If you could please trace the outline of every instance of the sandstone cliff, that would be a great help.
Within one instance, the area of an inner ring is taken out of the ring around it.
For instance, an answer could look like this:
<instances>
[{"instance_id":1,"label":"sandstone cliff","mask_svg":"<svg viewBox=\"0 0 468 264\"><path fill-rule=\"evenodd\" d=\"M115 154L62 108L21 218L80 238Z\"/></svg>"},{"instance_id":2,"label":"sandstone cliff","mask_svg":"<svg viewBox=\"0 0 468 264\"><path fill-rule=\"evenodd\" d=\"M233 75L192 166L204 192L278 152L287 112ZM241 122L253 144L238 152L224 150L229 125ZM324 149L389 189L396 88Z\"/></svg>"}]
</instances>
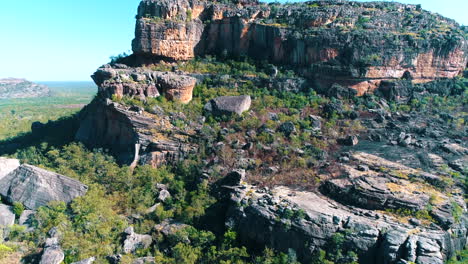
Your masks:
<instances>
[{"instance_id":1,"label":"sandstone cliff","mask_svg":"<svg viewBox=\"0 0 468 264\"><path fill-rule=\"evenodd\" d=\"M295 5L259 4L255 1L246 1L242 4L222 4L211 1L190 0L176 1L166 1L144 0L140 5L138 12L135 38L133 42L134 54L144 57L155 56L172 60L188 60L204 54L215 54L246 55L261 60L268 60L273 63L293 66L305 76L316 81L316 85L326 91L334 82L356 89L361 95L377 88L382 80L394 80L405 78L418 82L426 82L441 78L452 78L462 73L467 64L468 50L466 35L455 22L424 10L420 6L378 2L365 3L341 1L313 1Z\"/></svg>"},{"instance_id":2,"label":"sandstone cliff","mask_svg":"<svg viewBox=\"0 0 468 264\"><path fill-rule=\"evenodd\" d=\"M311 156L311 166L317 170L304 176L301 185L318 178L317 188L312 191L286 186L263 188L249 184L248 174L236 172L235 183L221 183L216 189L221 208L215 215L225 225L239 233L240 240L253 248L267 246L283 251L295 250L300 260L307 261L321 249L328 247L333 235L340 234L346 237L345 249L356 252L359 263L414 263L422 264L443 263L466 245L468 223L461 182L447 183L448 173L464 173L466 130L450 131L451 123L458 118L442 112L432 116L402 115L392 110L387 101L410 101L428 93L445 96L463 93L451 79L463 73L468 60L468 45L465 31L454 21L423 10L420 6L378 2L318 1L287 5L265 4L253 1L144 0L139 5L133 50L134 54L99 68L93 77L99 88L98 97L80 113L81 125L75 138L91 146L101 146L111 149L121 162L135 167L139 164L149 164L155 167L176 163L200 149L205 149L203 177L224 175L230 168L238 168L275 177L290 177L298 171L291 167L292 172L275 165L288 163L292 156ZM370 104L360 109L333 99L316 109L294 108L300 114L281 123L279 116L292 113L281 103L262 109L270 112L257 115L249 107L260 103L258 89L269 95L279 92L287 100L290 95L313 90L341 99L347 99L375 91L382 99L369 98ZM183 66L195 61L195 57L214 54L219 58L240 58L244 56L271 63L269 71L251 73L217 72L221 63L209 71L199 71ZM236 117L250 129L244 131L235 120L214 119L219 131L210 128L201 113L219 110L216 104L224 104L226 98L198 98L196 84L210 86L209 92L216 93L218 88L229 95L245 98ZM358 144L358 136L348 135L344 138L335 138L343 131L325 131L336 116L344 123L359 119L365 126L362 138L370 141ZM298 147L286 146L275 137L296 138L302 124L308 128ZM187 119L190 103L206 107ZM312 143L334 144L327 153ZM180 102L184 104L169 104L169 109L160 107L167 100ZM278 75L283 68L291 70L292 76ZM283 152L276 158L267 156L284 147ZM270 139L274 143L260 144L259 137ZM338 141L350 146L336 151ZM231 94L236 90L252 94ZM330 175L314 175L328 170ZM211 142L201 141L211 136Z\"/></svg>"}]
</instances>

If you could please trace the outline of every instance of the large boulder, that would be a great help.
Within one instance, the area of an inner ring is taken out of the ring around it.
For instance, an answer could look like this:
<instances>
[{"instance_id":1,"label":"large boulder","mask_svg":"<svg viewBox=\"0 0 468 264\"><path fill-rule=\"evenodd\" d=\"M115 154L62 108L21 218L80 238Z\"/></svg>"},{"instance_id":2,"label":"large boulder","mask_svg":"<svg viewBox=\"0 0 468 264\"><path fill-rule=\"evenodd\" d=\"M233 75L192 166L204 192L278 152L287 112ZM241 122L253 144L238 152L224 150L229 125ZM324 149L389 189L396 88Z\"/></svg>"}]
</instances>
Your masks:
<instances>
[{"instance_id":1,"label":"large boulder","mask_svg":"<svg viewBox=\"0 0 468 264\"><path fill-rule=\"evenodd\" d=\"M43 253L41 257L39 264L59 264L63 261L65 256L64 253L61 248L56 237L52 238L47 238Z\"/></svg>"},{"instance_id":2,"label":"large boulder","mask_svg":"<svg viewBox=\"0 0 468 264\"><path fill-rule=\"evenodd\" d=\"M152 242L152 238L150 235L146 235L140 234L135 233L133 227L128 227L125 231L126 238L124 242L123 249L124 253L128 254L129 253L134 253L136 250L141 249L148 249Z\"/></svg>"},{"instance_id":3,"label":"large boulder","mask_svg":"<svg viewBox=\"0 0 468 264\"><path fill-rule=\"evenodd\" d=\"M10 226L14 224L15 219L15 215L12 210L12 208L13 207L2 204L0 204L0 226Z\"/></svg>"},{"instance_id":4,"label":"large boulder","mask_svg":"<svg viewBox=\"0 0 468 264\"><path fill-rule=\"evenodd\" d=\"M2 178L20 166L20 164L19 160L15 159L10 159L2 157L0 157L0 179Z\"/></svg>"},{"instance_id":5,"label":"large boulder","mask_svg":"<svg viewBox=\"0 0 468 264\"><path fill-rule=\"evenodd\" d=\"M222 116L224 115L229 116L235 114L240 115L244 112L250 109L251 103L251 97L247 95L240 96L224 96L218 97L209 101L204 107L205 111L210 112L216 116Z\"/></svg>"},{"instance_id":6,"label":"large boulder","mask_svg":"<svg viewBox=\"0 0 468 264\"><path fill-rule=\"evenodd\" d=\"M34 210L47 204L52 201L63 201L68 203L77 197L82 196L87 192L88 187L82 183L78 181L59 174L36 167L24 164L1 179L0 180L0 195L9 202L21 202L28 209Z\"/></svg>"},{"instance_id":7,"label":"large boulder","mask_svg":"<svg viewBox=\"0 0 468 264\"><path fill-rule=\"evenodd\" d=\"M94 257L90 257L92 258L85 259L77 262L71 263L74 264L91 264L95 262L96 260L96 258Z\"/></svg>"}]
</instances>

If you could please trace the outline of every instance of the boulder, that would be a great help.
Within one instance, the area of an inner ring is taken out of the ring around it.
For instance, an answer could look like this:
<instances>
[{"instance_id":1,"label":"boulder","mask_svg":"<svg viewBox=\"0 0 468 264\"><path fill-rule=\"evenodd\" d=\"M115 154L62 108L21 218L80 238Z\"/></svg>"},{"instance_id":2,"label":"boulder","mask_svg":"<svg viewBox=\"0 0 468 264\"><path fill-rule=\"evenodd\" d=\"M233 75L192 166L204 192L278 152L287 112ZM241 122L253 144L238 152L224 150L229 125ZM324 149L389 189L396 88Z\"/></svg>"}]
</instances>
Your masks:
<instances>
[{"instance_id":1,"label":"boulder","mask_svg":"<svg viewBox=\"0 0 468 264\"><path fill-rule=\"evenodd\" d=\"M311 122L312 129L315 130L320 130L321 128L322 118L319 116L314 115L310 115L309 118Z\"/></svg>"},{"instance_id":2,"label":"boulder","mask_svg":"<svg viewBox=\"0 0 468 264\"><path fill-rule=\"evenodd\" d=\"M142 257L144 258L139 258L133 261L133 264L155 264L156 262L154 257Z\"/></svg>"},{"instance_id":3,"label":"boulder","mask_svg":"<svg viewBox=\"0 0 468 264\"><path fill-rule=\"evenodd\" d=\"M58 240L55 236L54 238L48 238L46 241L43 253L40 260L39 264L59 264L63 261L65 256L59 244Z\"/></svg>"},{"instance_id":4,"label":"boulder","mask_svg":"<svg viewBox=\"0 0 468 264\"><path fill-rule=\"evenodd\" d=\"M162 223L155 225L154 230L158 233L164 236L165 237L169 237L186 228L190 226L188 225L177 222L171 219L167 219L162 222ZM190 241L188 237L189 236L187 236L180 238L184 241L189 243Z\"/></svg>"},{"instance_id":5,"label":"boulder","mask_svg":"<svg viewBox=\"0 0 468 264\"><path fill-rule=\"evenodd\" d=\"M12 210L12 208L13 207L2 204L0 204L0 226L10 226L14 224L15 220L15 215Z\"/></svg>"},{"instance_id":6,"label":"boulder","mask_svg":"<svg viewBox=\"0 0 468 264\"><path fill-rule=\"evenodd\" d=\"M133 227L128 227L125 231L126 239L125 237L123 248L124 253L128 254L130 253L134 253L136 250L141 249L145 249L149 248L152 242L152 237L149 235L136 234L134 231Z\"/></svg>"},{"instance_id":7,"label":"boulder","mask_svg":"<svg viewBox=\"0 0 468 264\"><path fill-rule=\"evenodd\" d=\"M20 164L19 160L15 159L10 159L2 157L0 157L0 179L7 175L8 174L13 171L20 166Z\"/></svg>"},{"instance_id":8,"label":"boulder","mask_svg":"<svg viewBox=\"0 0 468 264\"><path fill-rule=\"evenodd\" d=\"M226 175L220 182L220 184L228 186L236 186L241 185L242 182L245 181L246 174L245 170L241 169L237 169L239 170L234 170Z\"/></svg>"},{"instance_id":9,"label":"boulder","mask_svg":"<svg viewBox=\"0 0 468 264\"><path fill-rule=\"evenodd\" d=\"M71 263L74 264L90 264L95 263L93 262L97 259L94 257L90 257L92 258L85 259L77 262Z\"/></svg>"},{"instance_id":10,"label":"boulder","mask_svg":"<svg viewBox=\"0 0 468 264\"><path fill-rule=\"evenodd\" d=\"M88 187L80 182L62 175L33 166L24 164L0 180L0 195L8 201L12 203L15 202L20 202L28 209L34 210L47 204L52 201L63 201L68 203L77 197L82 196L87 192Z\"/></svg>"},{"instance_id":11,"label":"boulder","mask_svg":"<svg viewBox=\"0 0 468 264\"><path fill-rule=\"evenodd\" d=\"M167 99L177 101L184 103L188 103L192 100L192 96L193 90L196 84L196 79L192 77L180 75L172 73L165 73L160 76L159 80L161 88Z\"/></svg>"},{"instance_id":12,"label":"boulder","mask_svg":"<svg viewBox=\"0 0 468 264\"><path fill-rule=\"evenodd\" d=\"M354 146L358 144L359 142L359 141L357 136L349 136L347 137L338 139L337 142L341 145L350 146Z\"/></svg>"},{"instance_id":13,"label":"boulder","mask_svg":"<svg viewBox=\"0 0 468 264\"><path fill-rule=\"evenodd\" d=\"M229 116L235 114L240 115L244 112L250 109L251 103L251 97L247 95L241 96L226 96L218 97L209 101L204 107L205 111L210 112L216 116L221 116L225 115Z\"/></svg>"},{"instance_id":14,"label":"boulder","mask_svg":"<svg viewBox=\"0 0 468 264\"><path fill-rule=\"evenodd\" d=\"M20 217L18 221L18 224L21 225L30 226L31 222L32 222L32 218L36 212L37 211L31 210L24 210Z\"/></svg>"}]
</instances>

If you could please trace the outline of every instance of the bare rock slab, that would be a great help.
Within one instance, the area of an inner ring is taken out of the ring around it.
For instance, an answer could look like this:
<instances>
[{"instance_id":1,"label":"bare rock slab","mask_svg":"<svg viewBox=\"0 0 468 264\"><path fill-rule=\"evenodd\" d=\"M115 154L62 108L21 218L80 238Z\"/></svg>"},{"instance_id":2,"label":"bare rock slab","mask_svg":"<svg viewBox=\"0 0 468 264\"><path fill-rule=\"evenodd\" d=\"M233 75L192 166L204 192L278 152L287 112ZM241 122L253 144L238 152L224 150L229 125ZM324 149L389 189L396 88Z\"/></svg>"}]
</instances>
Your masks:
<instances>
[{"instance_id":1,"label":"bare rock slab","mask_svg":"<svg viewBox=\"0 0 468 264\"><path fill-rule=\"evenodd\" d=\"M59 264L63 261L65 256L63 251L60 246L57 238L47 238L46 242L42 256L40 261L39 264Z\"/></svg>"},{"instance_id":2,"label":"bare rock slab","mask_svg":"<svg viewBox=\"0 0 468 264\"><path fill-rule=\"evenodd\" d=\"M13 207L2 204L0 204L0 226L10 226L14 224L15 219L15 215L12 210L12 208Z\"/></svg>"},{"instance_id":3,"label":"bare rock slab","mask_svg":"<svg viewBox=\"0 0 468 264\"><path fill-rule=\"evenodd\" d=\"M240 115L244 112L250 109L251 103L251 97L247 95L240 96L224 96L218 97L209 101L204 107L205 111L211 112L212 114L217 116L237 114Z\"/></svg>"},{"instance_id":4,"label":"bare rock slab","mask_svg":"<svg viewBox=\"0 0 468 264\"><path fill-rule=\"evenodd\" d=\"M74 179L33 166L24 164L1 179L0 180L0 195L8 201L12 203L15 202L21 202L27 209L34 210L47 204L52 201L62 201L67 203L72 201L76 197L82 196L87 192L88 187L82 183Z\"/></svg>"}]
</instances>

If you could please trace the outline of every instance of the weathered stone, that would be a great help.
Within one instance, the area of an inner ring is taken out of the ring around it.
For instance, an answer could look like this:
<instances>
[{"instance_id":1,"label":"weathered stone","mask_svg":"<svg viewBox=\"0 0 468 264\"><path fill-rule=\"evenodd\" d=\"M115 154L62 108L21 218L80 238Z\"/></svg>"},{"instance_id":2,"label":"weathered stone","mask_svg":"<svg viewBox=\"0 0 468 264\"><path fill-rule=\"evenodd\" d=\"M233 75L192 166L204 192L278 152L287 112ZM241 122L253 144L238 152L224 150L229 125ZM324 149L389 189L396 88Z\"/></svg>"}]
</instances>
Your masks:
<instances>
[{"instance_id":1,"label":"weathered stone","mask_svg":"<svg viewBox=\"0 0 468 264\"><path fill-rule=\"evenodd\" d=\"M90 257L92 258L85 259L77 262L71 263L74 264L91 264L95 262L96 260L96 258L94 257Z\"/></svg>"},{"instance_id":2,"label":"weathered stone","mask_svg":"<svg viewBox=\"0 0 468 264\"><path fill-rule=\"evenodd\" d=\"M171 197L171 195L169 191L165 189L163 189L159 191L158 198L159 201L163 202L167 199Z\"/></svg>"},{"instance_id":3,"label":"weathered stone","mask_svg":"<svg viewBox=\"0 0 468 264\"><path fill-rule=\"evenodd\" d=\"M75 137L78 141L82 142L91 147L100 147L109 148L117 157L119 162L130 165L143 164L147 164L156 167L169 163L175 163L196 149L194 145L189 143L187 132L181 130L176 127L162 115L155 116L143 115L139 115L118 104L107 105L103 99L96 99L82 110L80 126Z\"/></svg>"},{"instance_id":4,"label":"weathered stone","mask_svg":"<svg viewBox=\"0 0 468 264\"><path fill-rule=\"evenodd\" d=\"M196 79L186 75L169 72L163 72L151 71L144 68L127 68L123 69L116 65L105 65L96 71L92 77L98 86L100 95L105 98L121 97L126 96L134 97L142 99L158 97L162 93L167 99L179 101L186 104L192 100L192 93L196 83Z\"/></svg>"},{"instance_id":5,"label":"weathered stone","mask_svg":"<svg viewBox=\"0 0 468 264\"><path fill-rule=\"evenodd\" d=\"M224 96L213 99L205 105L204 110L209 112L217 116L221 116L225 115L229 116L235 114L240 115L244 112L250 109L251 103L251 98L247 94L242 96Z\"/></svg>"},{"instance_id":6,"label":"weathered stone","mask_svg":"<svg viewBox=\"0 0 468 264\"><path fill-rule=\"evenodd\" d=\"M156 261L154 257L142 257L144 258L139 258L133 261L133 264L156 264Z\"/></svg>"},{"instance_id":7,"label":"weathered stone","mask_svg":"<svg viewBox=\"0 0 468 264\"><path fill-rule=\"evenodd\" d=\"M347 136L349 137L338 139L337 141L339 144L347 146L354 146L358 144L359 142L358 137L356 136Z\"/></svg>"},{"instance_id":8,"label":"weathered stone","mask_svg":"<svg viewBox=\"0 0 468 264\"><path fill-rule=\"evenodd\" d=\"M65 256L58 242L58 238L47 238L45 246L39 264L59 264L63 261Z\"/></svg>"},{"instance_id":9,"label":"weathered stone","mask_svg":"<svg viewBox=\"0 0 468 264\"><path fill-rule=\"evenodd\" d=\"M21 214L19 218L18 223L20 225L30 226L32 223L32 219L36 211L32 210L24 210L22 214Z\"/></svg>"},{"instance_id":10,"label":"weathered stone","mask_svg":"<svg viewBox=\"0 0 468 264\"><path fill-rule=\"evenodd\" d=\"M88 187L80 182L62 175L29 165L24 164L0 180L0 195L8 201L11 202L21 202L26 208L34 210L41 206L47 205L51 201L63 201L68 203L77 197L82 196L87 192Z\"/></svg>"},{"instance_id":11,"label":"weathered stone","mask_svg":"<svg viewBox=\"0 0 468 264\"><path fill-rule=\"evenodd\" d=\"M321 128L322 118L319 116L314 115L310 115L309 117L311 121L311 125L314 130L320 130Z\"/></svg>"},{"instance_id":12,"label":"weathered stone","mask_svg":"<svg viewBox=\"0 0 468 264\"><path fill-rule=\"evenodd\" d=\"M0 226L2 226L4 227L13 225L15 221L15 215L12 210L12 208L13 207L2 204L0 204Z\"/></svg>"},{"instance_id":13,"label":"weathered stone","mask_svg":"<svg viewBox=\"0 0 468 264\"><path fill-rule=\"evenodd\" d=\"M126 237L124 241L123 248L123 252L127 254L132 253L139 249L146 249L151 245L152 241L152 237L149 235L136 234L134 231L133 227L128 227L125 231Z\"/></svg>"},{"instance_id":14,"label":"weathered stone","mask_svg":"<svg viewBox=\"0 0 468 264\"><path fill-rule=\"evenodd\" d=\"M156 225L155 227L155 231L160 233L167 237L176 233L179 231L188 227L188 225L172 221L171 219L166 219L168 220L165 220L161 223Z\"/></svg>"},{"instance_id":15,"label":"weathered stone","mask_svg":"<svg viewBox=\"0 0 468 264\"><path fill-rule=\"evenodd\" d=\"M160 86L167 99L172 100L179 101L183 103L189 103L192 99L192 94L196 83L196 79L192 77L179 75L171 73L165 73L159 78Z\"/></svg>"},{"instance_id":16,"label":"weathered stone","mask_svg":"<svg viewBox=\"0 0 468 264\"><path fill-rule=\"evenodd\" d=\"M373 3L316 1L317 7L312 8L304 4L267 6L263 4L236 5L227 3L222 5L216 2L192 0L174 1L163 1L145 0L140 4L135 38L132 45L134 53L142 57L160 57L175 60L189 60L197 55L216 54L248 55L257 59L302 68L305 75L317 80L316 85L325 91L336 83L344 87L354 89L359 96L378 88L382 82L404 80L410 82L425 82L441 78L452 78L462 73L466 65L468 46L458 24L453 21L420 9L413 5L406 5L395 3ZM436 33L420 37L423 29L436 32L438 28L430 21L437 21L445 25L454 37L449 40ZM278 21L286 22L288 26L277 26ZM408 31L408 35L400 35L401 30ZM308 28L308 34L304 33L304 28ZM414 16L412 12L418 12L418 16ZM393 9L399 12L388 12Z\"/></svg>"},{"instance_id":17,"label":"weathered stone","mask_svg":"<svg viewBox=\"0 0 468 264\"><path fill-rule=\"evenodd\" d=\"M245 170L241 169L239 169L231 172L226 175L222 182L223 185L232 186L236 186L241 185L242 182L245 181L246 174Z\"/></svg>"}]
</instances>

